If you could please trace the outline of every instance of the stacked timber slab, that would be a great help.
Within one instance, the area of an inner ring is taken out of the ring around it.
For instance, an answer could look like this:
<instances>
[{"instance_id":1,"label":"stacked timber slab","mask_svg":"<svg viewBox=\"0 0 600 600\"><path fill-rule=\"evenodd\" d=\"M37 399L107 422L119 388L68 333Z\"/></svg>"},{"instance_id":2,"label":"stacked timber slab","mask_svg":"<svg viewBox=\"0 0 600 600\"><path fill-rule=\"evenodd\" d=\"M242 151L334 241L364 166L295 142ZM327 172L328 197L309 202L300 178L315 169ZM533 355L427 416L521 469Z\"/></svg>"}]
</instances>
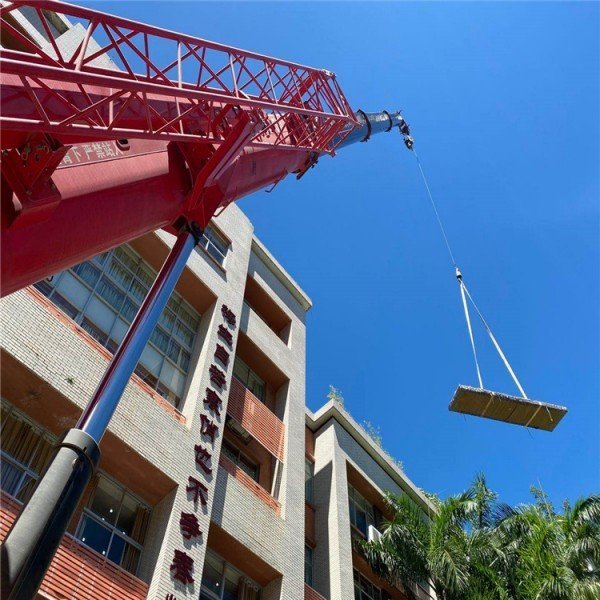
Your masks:
<instances>
[{"instance_id":1,"label":"stacked timber slab","mask_svg":"<svg viewBox=\"0 0 600 600\"><path fill-rule=\"evenodd\" d=\"M460 385L457 389L449 406L450 411L487 418L504 422L548 431L552 431L567 412L566 408L562 406L531 400L491 391L480 388L476 388Z\"/></svg>"}]
</instances>

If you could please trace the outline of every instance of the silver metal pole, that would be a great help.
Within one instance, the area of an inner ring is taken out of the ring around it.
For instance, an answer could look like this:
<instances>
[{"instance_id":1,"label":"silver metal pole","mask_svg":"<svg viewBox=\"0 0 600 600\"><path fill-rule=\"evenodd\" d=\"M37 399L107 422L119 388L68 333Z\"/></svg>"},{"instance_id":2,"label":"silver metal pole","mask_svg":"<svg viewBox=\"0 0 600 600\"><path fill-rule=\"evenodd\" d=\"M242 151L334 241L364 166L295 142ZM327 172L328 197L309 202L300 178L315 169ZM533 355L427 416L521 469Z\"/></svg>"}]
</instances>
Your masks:
<instances>
[{"instance_id":1,"label":"silver metal pole","mask_svg":"<svg viewBox=\"0 0 600 600\"><path fill-rule=\"evenodd\" d=\"M82 413L76 427L89 435L98 443L104 434L126 386L154 329L197 242L195 235L185 230L178 238L119 347L112 359L92 398Z\"/></svg>"},{"instance_id":2,"label":"silver metal pole","mask_svg":"<svg viewBox=\"0 0 600 600\"><path fill-rule=\"evenodd\" d=\"M14 523L0 547L0 597L4 600L33 600L56 552L70 520L100 460L99 442L104 434L132 373L201 234L198 229L181 232L109 366L75 428L68 431L58 445L55 455L39 481L31 497Z\"/></svg>"}]
</instances>

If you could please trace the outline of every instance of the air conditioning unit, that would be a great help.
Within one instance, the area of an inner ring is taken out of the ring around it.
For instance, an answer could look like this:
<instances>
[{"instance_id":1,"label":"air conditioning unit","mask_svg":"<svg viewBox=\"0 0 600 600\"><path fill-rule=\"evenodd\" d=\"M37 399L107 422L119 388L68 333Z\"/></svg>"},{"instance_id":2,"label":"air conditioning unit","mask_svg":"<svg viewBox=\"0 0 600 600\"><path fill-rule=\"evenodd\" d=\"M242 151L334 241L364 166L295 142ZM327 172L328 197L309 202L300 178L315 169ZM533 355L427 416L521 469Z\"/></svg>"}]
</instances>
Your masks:
<instances>
[{"instance_id":1,"label":"air conditioning unit","mask_svg":"<svg viewBox=\"0 0 600 600\"><path fill-rule=\"evenodd\" d=\"M368 533L367 537L369 542L378 541L380 540L382 535L381 532L372 525L368 525Z\"/></svg>"}]
</instances>

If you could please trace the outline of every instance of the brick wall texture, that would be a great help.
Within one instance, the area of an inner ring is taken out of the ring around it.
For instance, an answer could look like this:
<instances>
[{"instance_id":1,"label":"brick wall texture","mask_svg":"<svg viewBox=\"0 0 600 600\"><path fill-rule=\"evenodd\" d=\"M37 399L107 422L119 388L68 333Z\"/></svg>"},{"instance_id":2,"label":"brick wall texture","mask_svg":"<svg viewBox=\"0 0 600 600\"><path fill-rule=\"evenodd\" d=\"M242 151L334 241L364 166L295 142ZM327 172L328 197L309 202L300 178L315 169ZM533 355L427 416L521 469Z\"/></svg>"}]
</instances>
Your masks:
<instances>
[{"instance_id":1,"label":"brick wall texture","mask_svg":"<svg viewBox=\"0 0 600 600\"><path fill-rule=\"evenodd\" d=\"M210 523L214 521L281 574L263 592L264 598L296 599L303 586L304 520L303 493L305 340L304 311L279 279L253 252L253 227L237 206L232 206L214 222L232 243L222 270L201 249L193 253L186 267L217 299L202 315L184 397L178 411L134 375L130 381L108 429L132 452L144 458L174 482L172 491L154 506L138 575L148 590L148 598L164 600L171 593L177 598L198 598ZM1 300L2 350L23 365L72 405L74 417L86 405L108 364L111 355L35 289L25 289ZM257 485L224 459L227 469L219 468L223 428L230 393L242 401L235 416L281 461L277 499ZM208 369L214 361L218 325L224 322L220 309L224 303L237 316L237 326L231 329L234 344L222 397L221 418L213 416L220 430L210 447L213 476L204 476L195 463L194 445L201 442L208 448L209 442L200 435L201 414L209 414L203 402L206 388L211 386ZM240 329L289 380L276 392L276 418L263 404L242 398L244 390L238 382L232 382L233 358ZM253 276L292 320L290 342L286 345L255 313L242 315L246 276ZM193 503L186 489L189 475L201 480L208 489L208 506L194 508L204 536L191 542L183 538L179 523L180 512L192 512ZM170 569L175 549L185 551L194 560L193 584L185 586L174 580ZM162 231L156 234L163 244L170 247L175 239ZM44 403L43 388L28 401Z\"/></svg>"},{"instance_id":2,"label":"brick wall texture","mask_svg":"<svg viewBox=\"0 0 600 600\"><path fill-rule=\"evenodd\" d=\"M108 430L126 444L127 451L144 459L173 482L170 489L153 507L137 579L148 598L163 600L171 594L179 600L198 597L211 521L274 569L277 574L262 590L262 600L348 600L353 597L352 559L347 487L347 464L351 464L378 490L402 491L398 478L383 470L345 428L333 419L309 437L309 450L315 462L314 509L309 509L309 538L314 547L313 588L304 586L305 505L304 500L305 419L305 320L306 307L281 279L285 276L262 258L265 250L256 251L252 225L236 206L232 206L216 220L216 225L232 241L223 270L201 250L193 253L186 267L202 289L208 288L216 299L202 315L184 397L178 411L134 375L130 380ZM43 406L47 388L59 394L73 408L71 421L60 424L67 428L92 395L110 359L110 354L36 290L27 289L8 296L1 303L2 348L5 353L34 373L43 384L28 397L28 406ZM227 413L237 421L278 460L274 489L263 489L219 452ZM273 413L232 377L233 359L240 330L286 378L276 391ZM221 417L209 413L220 429L211 445L201 434L201 416L209 414L203 401L206 388L211 387L209 368L214 361L218 325L223 324L222 305L226 304L237 317L236 328L232 328L233 346L222 395ZM243 300L246 277L252 277L291 320L288 342L283 342ZM175 550L183 550L194 560L193 583L185 586L174 580L170 569ZM180 513L194 510L204 535L194 540L184 540L179 523ZM202 480L207 489L208 505L194 507L186 490L189 475ZM200 442L211 450L212 475L204 476L195 462L194 446ZM163 232L155 234L165 247L172 246L174 238Z\"/></svg>"},{"instance_id":3,"label":"brick wall texture","mask_svg":"<svg viewBox=\"0 0 600 600\"><path fill-rule=\"evenodd\" d=\"M227 414L237 421L245 429L274 456L283 462L284 454L284 442L285 428L281 420L272 412L255 396L234 377L231 383L231 388L227 410Z\"/></svg>"}]
</instances>

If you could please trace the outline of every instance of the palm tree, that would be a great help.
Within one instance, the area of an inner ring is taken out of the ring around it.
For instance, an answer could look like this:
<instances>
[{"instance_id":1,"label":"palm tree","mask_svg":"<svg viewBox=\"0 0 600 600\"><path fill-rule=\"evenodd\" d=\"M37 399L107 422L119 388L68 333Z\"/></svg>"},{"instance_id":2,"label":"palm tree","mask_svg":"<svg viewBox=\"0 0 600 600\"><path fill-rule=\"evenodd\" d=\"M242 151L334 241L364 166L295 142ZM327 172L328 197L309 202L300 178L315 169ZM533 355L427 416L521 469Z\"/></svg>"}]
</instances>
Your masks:
<instances>
[{"instance_id":1,"label":"palm tree","mask_svg":"<svg viewBox=\"0 0 600 600\"><path fill-rule=\"evenodd\" d=\"M434 499L435 511L428 515L406 496L386 495L386 502L394 518L385 524L380 541L362 543L361 550L376 573L393 584L402 586L410 600L416 598L416 586L430 581L439 600L600 600L600 496L593 495L577 501L573 506L565 502L562 514L558 514L543 492L533 488L535 503L514 508L499 503L497 496L487 485L483 475L478 475L468 490L445 500Z\"/></svg>"},{"instance_id":2,"label":"palm tree","mask_svg":"<svg viewBox=\"0 0 600 600\"><path fill-rule=\"evenodd\" d=\"M600 593L600 496L596 495L580 499L571 506L568 502L564 502L562 514L557 513L545 494L537 488L531 488L536 503L507 510L503 518L499 520L495 529L500 544L505 550L505 563L500 566L504 571L512 597L519 600L599 600Z\"/></svg>"},{"instance_id":3,"label":"palm tree","mask_svg":"<svg viewBox=\"0 0 600 600\"><path fill-rule=\"evenodd\" d=\"M395 585L401 584L410 600L417 597L415 593L416 587L430 582L439 600L459 600L504 598L500 596L492 596L487 593L488 581L497 578L496 571L485 572L481 566L485 561L492 562L495 556L488 531L496 496L488 489L482 476L478 476L473 486L462 494L443 500L434 499L435 512L427 516L408 496L386 494L386 502L393 515L392 520L385 524L381 539L375 542L364 542L360 548L375 572ZM478 574L478 582L474 584L474 573Z\"/></svg>"}]
</instances>

